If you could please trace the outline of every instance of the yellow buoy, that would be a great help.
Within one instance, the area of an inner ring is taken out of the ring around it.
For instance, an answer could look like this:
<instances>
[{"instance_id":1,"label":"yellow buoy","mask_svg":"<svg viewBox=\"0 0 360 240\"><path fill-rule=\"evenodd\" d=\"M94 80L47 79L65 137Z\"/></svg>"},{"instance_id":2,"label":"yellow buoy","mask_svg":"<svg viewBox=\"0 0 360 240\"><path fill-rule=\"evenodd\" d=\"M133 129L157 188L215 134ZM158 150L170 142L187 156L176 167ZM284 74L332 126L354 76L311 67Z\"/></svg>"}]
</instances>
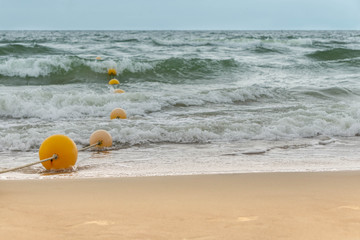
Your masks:
<instances>
[{"instance_id":1,"label":"yellow buoy","mask_svg":"<svg viewBox=\"0 0 360 240\"><path fill-rule=\"evenodd\" d=\"M108 68L108 75L116 75L117 73L115 69L114 68L110 68L109 70Z\"/></svg>"},{"instance_id":2,"label":"yellow buoy","mask_svg":"<svg viewBox=\"0 0 360 240\"><path fill-rule=\"evenodd\" d=\"M51 157L56 154L58 159L49 161L43 162L42 161L42 165L48 170L53 169L64 169L69 168L75 165L77 158L78 153L76 145L71 138L64 135L52 135L44 140L39 149L39 156L40 160L42 160Z\"/></svg>"},{"instance_id":3,"label":"yellow buoy","mask_svg":"<svg viewBox=\"0 0 360 240\"><path fill-rule=\"evenodd\" d=\"M97 55L96 60L102 60L102 59L99 55L98 57Z\"/></svg>"},{"instance_id":4,"label":"yellow buoy","mask_svg":"<svg viewBox=\"0 0 360 240\"><path fill-rule=\"evenodd\" d=\"M121 89L116 89L115 88L114 93L125 93L125 91Z\"/></svg>"},{"instance_id":5,"label":"yellow buoy","mask_svg":"<svg viewBox=\"0 0 360 240\"><path fill-rule=\"evenodd\" d=\"M127 117L126 112L121 108L116 108L111 112L110 117L112 119L126 119Z\"/></svg>"},{"instance_id":6,"label":"yellow buoy","mask_svg":"<svg viewBox=\"0 0 360 240\"><path fill-rule=\"evenodd\" d=\"M90 141L89 139L90 145L91 145L95 144L99 142L101 143L95 146L97 148L111 147L112 145L112 138L110 134L110 133L105 130L98 130L94 132L93 132L91 136L90 137Z\"/></svg>"},{"instance_id":7,"label":"yellow buoy","mask_svg":"<svg viewBox=\"0 0 360 240\"><path fill-rule=\"evenodd\" d=\"M109 82L110 85L115 85L121 83L116 79L111 79Z\"/></svg>"}]
</instances>

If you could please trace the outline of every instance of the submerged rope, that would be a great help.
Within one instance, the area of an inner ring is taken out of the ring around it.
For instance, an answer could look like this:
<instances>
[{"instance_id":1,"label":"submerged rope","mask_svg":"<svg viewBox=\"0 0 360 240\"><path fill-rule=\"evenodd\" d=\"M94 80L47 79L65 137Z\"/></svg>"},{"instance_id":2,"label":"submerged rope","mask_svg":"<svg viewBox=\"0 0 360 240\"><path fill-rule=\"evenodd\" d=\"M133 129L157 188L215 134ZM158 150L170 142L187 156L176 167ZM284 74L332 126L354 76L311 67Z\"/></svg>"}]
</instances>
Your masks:
<instances>
[{"instance_id":1,"label":"submerged rope","mask_svg":"<svg viewBox=\"0 0 360 240\"><path fill-rule=\"evenodd\" d=\"M90 148L95 146L103 144L102 143L102 141L98 141L98 142L86 147L80 149L77 151L83 151Z\"/></svg>"},{"instance_id":2,"label":"submerged rope","mask_svg":"<svg viewBox=\"0 0 360 240\"><path fill-rule=\"evenodd\" d=\"M55 153L52 157L45 159L35 162L31 163L21 166L0 171L0 174L8 172L17 170L31 166L37 164L48 161L52 160L56 160L58 157Z\"/></svg>"}]
</instances>

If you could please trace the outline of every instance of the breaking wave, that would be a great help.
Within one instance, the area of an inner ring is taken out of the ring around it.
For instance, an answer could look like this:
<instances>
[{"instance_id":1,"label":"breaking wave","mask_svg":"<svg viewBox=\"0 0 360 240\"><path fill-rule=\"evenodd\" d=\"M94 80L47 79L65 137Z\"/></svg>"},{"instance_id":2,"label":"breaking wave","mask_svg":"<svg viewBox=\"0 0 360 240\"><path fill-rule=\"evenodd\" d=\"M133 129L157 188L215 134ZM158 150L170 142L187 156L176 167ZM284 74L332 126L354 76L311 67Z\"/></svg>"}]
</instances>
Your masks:
<instances>
[{"instance_id":1,"label":"breaking wave","mask_svg":"<svg viewBox=\"0 0 360 240\"><path fill-rule=\"evenodd\" d=\"M313 53L306 55L309 57L316 60L321 61L330 61L337 60L350 59L359 58L360 56L360 50L352 49L339 48L335 48L333 49L317 51Z\"/></svg>"},{"instance_id":2,"label":"breaking wave","mask_svg":"<svg viewBox=\"0 0 360 240\"><path fill-rule=\"evenodd\" d=\"M195 76L205 78L212 74L217 74L235 69L240 65L233 59L228 59L218 60L193 58L189 59L181 58L171 58L162 60L148 61L143 61L127 59L117 60L97 61L71 56L48 56L39 58L32 57L26 58L13 58L3 61L0 60L0 84L9 85L38 85L57 84L98 82L103 83L108 78L107 73L107 69L112 68L116 69L120 78L123 79L131 78L146 79L152 78L160 81L164 80L168 81L170 77L190 78Z\"/></svg>"}]
</instances>

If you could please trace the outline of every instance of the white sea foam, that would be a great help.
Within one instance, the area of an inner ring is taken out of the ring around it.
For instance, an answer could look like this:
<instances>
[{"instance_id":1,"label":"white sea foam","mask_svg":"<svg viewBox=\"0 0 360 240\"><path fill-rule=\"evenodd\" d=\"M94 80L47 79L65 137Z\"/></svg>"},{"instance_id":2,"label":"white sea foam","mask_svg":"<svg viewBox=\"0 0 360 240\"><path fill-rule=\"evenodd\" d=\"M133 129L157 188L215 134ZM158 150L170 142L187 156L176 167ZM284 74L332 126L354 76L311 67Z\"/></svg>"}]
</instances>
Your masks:
<instances>
[{"instance_id":1,"label":"white sea foam","mask_svg":"<svg viewBox=\"0 0 360 240\"><path fill-rule=\"evenodd\" d=\"M86 145L89 137L96 129L103 128L109 131L119 146L128 145L169 142L174 143L203 143L221 141L266 140L292 139L322 135L335 136L353 136L359 133L360 125L360 112L355 104L349 105L337 103L333 105L334 109L330 110L329 106L309 103L307 107L281 103L278 107L277 102L282 100L278 90L256 88L252 87L240 89L233 88L227 89L216 89L216 85L206 87L210 90L183 88L176 95L168 94L176 89L159 89L151 92L134 90L147 87L137 85L127 94L112 94L109 89L96 84L85 87L80 85L48 86L35 86L24 89L17 87L8 88L0 94L0 118L4 120L0 128L0 151L15 150L20 151L37 149L43 139L53 134L59 133L69 135L79 144ZM111 110L118 107L125 109L128 114L128 120L110 121L109 116ZM253 106L247 104L243 105L247 101L253 101ZM265 101L272 101L272 104L262 105ZM167 84L165 88L176 87ZM5 119L13 119L11 122ZM345 106L349 107L344 111ZM282 96L286 99L286 94Z\"/></svg>"},{"instance_id":2,"label":"white sea foam","mask_svg":"<svg viewBox=\"0 0 360 240\"><path fill-rule=\"evenodd\" d=\"M132 60L128 58L125 58L117 61L111 60L107 60L99 62L95 61L83 61L83 64L90 67L94 72L103 73L108 69L110 68L114 68L117 70L118 74L120 74L126 70L127 71L135 73L136 72L143 72L147 70L151 69L155 66L153 64L147 63L137 62Z\"/></svg>"},{"instance_id":3,"label":"white sea foam","mask_svg":"<svg viewBox=\"0 0 360 240\"><path fill-rule=\"evenodd\" d=\"M115 61L113 60L100 61L81 59L72 57L54 56L47 56L43 57L13 58L2 61L0 59L0 75L11 77L41 77L48 76L51 74L59 74L68 72L82 66L88 66L93 71L99 73L104 73L110 68L115 68L120 75L124 70L131 72L143 72L153 68L154 64L133 61L127 58Z\"/></svg>"},{"instance_id":4,"label":"white sea foam","mask_svg":"<svg viewBox=\"0 0 360 240\"><path fill-rule=\"evenodd\" d=\"M0 175L0 180L25 179L81 178L131 177L138 176L151 176L209 174L264 172L295 172L360 170L356 153L360 145L359 139L341 139L326 145L317 144L315 139L299 139L292 141L270 141L224 142L204 144L150 144L146 146L137 146L104 152L80 152L74 172L57 173L45 171L39 164L26 169ZM39 158L35 152L14 152L10 154L2 154L2 162L0 170L35 161Z\"/></svg>"},{"instance_id":5,"label":"white sea foam","mask_svg":"<svg viewBox=\"0 0 360 240\"><path fill-rule=\"evenodd\" d=\"M14 76L25 77L33 77L46 76L53 72L62 71L69 71L71 68L71 60L66 58L58 57L51 57L35 58L29 57L31 58L12 58L1 62L0 67L0 75L14 77Z\"/></svg>"}]
</instances>

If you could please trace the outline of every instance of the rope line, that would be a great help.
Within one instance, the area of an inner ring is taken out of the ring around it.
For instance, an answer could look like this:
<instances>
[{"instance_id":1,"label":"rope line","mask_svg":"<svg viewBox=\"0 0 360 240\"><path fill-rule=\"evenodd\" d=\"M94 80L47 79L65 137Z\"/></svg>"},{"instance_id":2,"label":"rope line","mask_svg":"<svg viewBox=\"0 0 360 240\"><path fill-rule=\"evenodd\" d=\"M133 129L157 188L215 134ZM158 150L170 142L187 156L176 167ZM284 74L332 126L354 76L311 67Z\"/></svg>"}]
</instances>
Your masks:
<instances>
[{"instance_id":1,"label":"rope line","mask_svg":"<svg viewBox=\"0 0 360 240\"><path fill-rule=\"evenodd\" d=\"M98 141L98 142L86 147L80 149L77 151L83 151L90 148L95 146L103 144L102 143L102 141Z\"/></svg>"},{"instance_id":2,"label":"rope line","mask_svg":"<svg viewBox=\"0 0 360 240\"><path fill-rule=\"evenodd\" d=\"M55 153L52 157L38 161L31 163L21 166L0 171L0 174L8 172L17 170L31 166L37 164L48 161L52 160L56 160L58 157Z\"/></svg>"}]
</instances>

